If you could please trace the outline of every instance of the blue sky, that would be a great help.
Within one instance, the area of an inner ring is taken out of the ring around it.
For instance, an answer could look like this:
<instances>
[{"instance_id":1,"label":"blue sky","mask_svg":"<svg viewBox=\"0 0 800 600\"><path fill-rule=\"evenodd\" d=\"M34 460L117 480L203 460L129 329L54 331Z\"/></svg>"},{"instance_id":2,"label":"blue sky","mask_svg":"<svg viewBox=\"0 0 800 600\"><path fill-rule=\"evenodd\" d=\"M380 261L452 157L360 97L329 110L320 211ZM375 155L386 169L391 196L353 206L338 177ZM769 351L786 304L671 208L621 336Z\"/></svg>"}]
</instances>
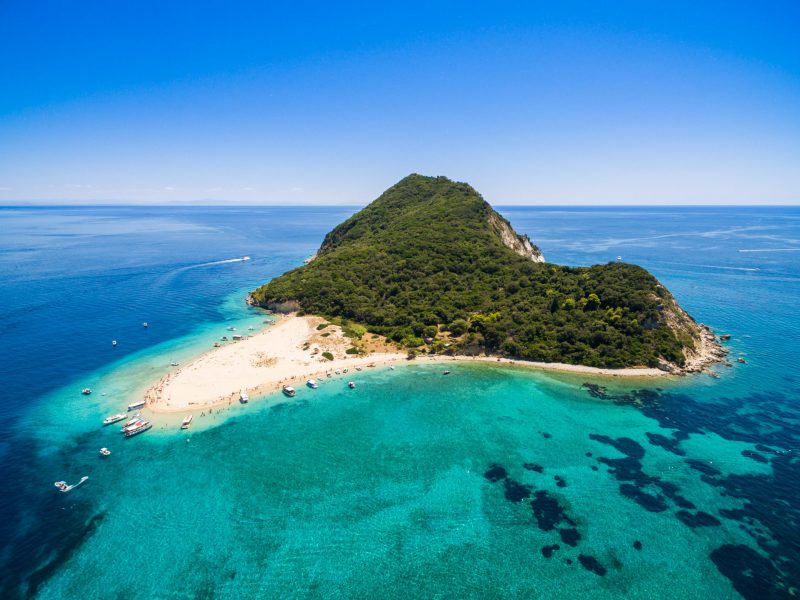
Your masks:
<instances>
[{"instance_id":1,"label":"blue sky","mask_svg":"<svg viewBox=\"0 0 800 600\"><path fill-rule=\"evenodd\" d=\"M800 203L800 2L538 2L435 3L185 2L31 1L0 0L0 202L307 203L364 204L407 173L440 174L470 183L494 204Z\"/></svg>"}]
</instances>

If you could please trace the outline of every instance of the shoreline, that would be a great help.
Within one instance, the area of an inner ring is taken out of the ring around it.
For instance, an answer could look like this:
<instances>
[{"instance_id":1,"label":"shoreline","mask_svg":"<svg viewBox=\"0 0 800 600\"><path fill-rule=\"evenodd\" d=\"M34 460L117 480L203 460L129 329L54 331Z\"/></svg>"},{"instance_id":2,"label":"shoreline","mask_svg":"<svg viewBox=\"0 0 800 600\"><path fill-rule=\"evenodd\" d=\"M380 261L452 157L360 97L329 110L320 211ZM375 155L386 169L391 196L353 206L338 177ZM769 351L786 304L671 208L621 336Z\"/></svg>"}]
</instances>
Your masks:
<instances>
[{"instance_id":1,"label":"shoreline","mask_svg":"<svg viewBox=\"0 0 800 600\"><path fill-rule=\"evenodd\" d=\"M493 356L438 355L418 357L407 362L407 355L397 351L374 352L366 355L353 355L345 353L351 344L339 328L320 317L283 315L264 329L239 341L231 341L202 354L147 388L144 397L146 407L154 413L167 414L209 409L238 403L241 390L253 397L280 391L285 384L300 388L309 379L324 379L339 371L338 376L353 369L362 369L402 362L446 363L464 361L511 365L545 371L601 377L630 378L654 378L673 377L702 371L710 365L721 361L726 353L708 327L700 326L702 330L700 347L688 358L686 367L667 370L660 368L633 368L611 369L561 363L536 362ZM328 351L335 357L332 361L321 356Z\"/></svg>"}]
</instances>

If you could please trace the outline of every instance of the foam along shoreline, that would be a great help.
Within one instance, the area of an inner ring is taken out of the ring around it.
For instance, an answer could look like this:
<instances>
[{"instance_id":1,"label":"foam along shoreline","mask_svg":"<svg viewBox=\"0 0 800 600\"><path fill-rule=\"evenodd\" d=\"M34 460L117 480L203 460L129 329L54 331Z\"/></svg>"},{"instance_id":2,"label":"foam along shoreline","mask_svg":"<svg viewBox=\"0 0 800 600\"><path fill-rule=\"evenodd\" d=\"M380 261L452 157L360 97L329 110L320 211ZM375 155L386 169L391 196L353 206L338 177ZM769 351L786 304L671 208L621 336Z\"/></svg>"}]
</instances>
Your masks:
<instances>
[{"instance_id":1,"label":"foam along shoreline","mask_svg":"<svg viewBox=\"0 0 800 600\"><path fill-rule=\"evenodd\" d=\"M326 320L319 317L292 315L281 316L273 325L250 337L215 348L170 373L148 389L145 395L147 408L157 413L176 413L227 405L238 402L240 393L244 391L250 398L278 391L285 385L303 386L308 378L324 379L328 373L404 361L407 354L395 351L378 351L363 355L349 355L344 352L352 345L338 326L330 325L322 330L316 328ZM488 356L435 356L417 358L421 362L473 361L511 364L548 371L608 377L661 377L696 372L721 359L725 355L710 330L706 329L701 346L684 369L669 371L656 368L635 368L613 369L558 363L533 362ZM323 357L322 352L331 352L334 361Z\"/></svg>"}]
</instances>

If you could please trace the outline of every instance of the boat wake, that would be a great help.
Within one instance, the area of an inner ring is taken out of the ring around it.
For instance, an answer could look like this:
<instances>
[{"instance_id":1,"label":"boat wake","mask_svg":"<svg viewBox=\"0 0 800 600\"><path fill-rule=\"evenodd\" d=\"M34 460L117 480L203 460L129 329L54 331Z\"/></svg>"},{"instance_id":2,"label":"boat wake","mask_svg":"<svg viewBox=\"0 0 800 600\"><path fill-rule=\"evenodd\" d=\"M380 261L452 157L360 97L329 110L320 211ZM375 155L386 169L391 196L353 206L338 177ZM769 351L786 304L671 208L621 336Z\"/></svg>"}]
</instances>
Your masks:
<instances>
[{"instance_id":1,"label":"boat wake","mask_svg":"<svg viewBox=\"0 0 800 600\"><path fill-rule=\"evenodd\" d=\"M249 256L244 256L242 257L200 263L177 268L166 273L161 277L160 282L162 284L172 280L175 277L185 272L196 269L213 266L243 262L251 260Z\"/></svg>"},{"instance_id":2,"label":"boat wake","mask_svg":"<svg viewBox=\"0 0 800 600\"><path fill-rule=\"evenodd\" d=\"M771 248L769 249L739 249L738 252L743 253L754 253L777 252L793 252L800 251L800 248Z\"/></svg>"},{"instance_id":3,"label":"boat wake","mask_svg":"<svg viewBox=\"0 0 800 600\"><path fill-rule=\"evenodd\" d=\"M217 265L224 264L242 262L249 261L251 257L247 256L236 258L207 262L194 265L191 265L178 269L178 271Z\"/></svg>"}]
</instances>

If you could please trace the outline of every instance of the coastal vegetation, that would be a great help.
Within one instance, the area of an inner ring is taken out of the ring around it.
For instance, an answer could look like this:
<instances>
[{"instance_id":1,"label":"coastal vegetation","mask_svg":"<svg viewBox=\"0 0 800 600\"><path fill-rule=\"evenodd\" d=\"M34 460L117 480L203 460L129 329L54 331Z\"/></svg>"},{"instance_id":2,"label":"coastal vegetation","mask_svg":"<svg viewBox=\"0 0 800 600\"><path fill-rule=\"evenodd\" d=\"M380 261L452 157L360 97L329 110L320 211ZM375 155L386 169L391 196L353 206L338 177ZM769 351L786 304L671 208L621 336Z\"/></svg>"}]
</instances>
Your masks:
<instances>
[{"instance_id":1,"label":"coastal vegetation","mask_svg":"<svg viewBox=\"0 0 800 600\"><path fill-rule=\"evenodd\" d=\"M520 236L471 186L444 178L410 175L385 192L379 198L327 234L314 260L273 280L251 293L251 302L278 311L297 310L323 316L341 327L347 336L359 340L367 331L385 336L400 345L421 352L457 354L490 354L529 360L614 368L633 366L681 366L698 341L699 327L678 305L667 289L642 267L618 262L588 267L571 267L545 263L539 250L526 236Z\"/></svg>"}]
</instances>

